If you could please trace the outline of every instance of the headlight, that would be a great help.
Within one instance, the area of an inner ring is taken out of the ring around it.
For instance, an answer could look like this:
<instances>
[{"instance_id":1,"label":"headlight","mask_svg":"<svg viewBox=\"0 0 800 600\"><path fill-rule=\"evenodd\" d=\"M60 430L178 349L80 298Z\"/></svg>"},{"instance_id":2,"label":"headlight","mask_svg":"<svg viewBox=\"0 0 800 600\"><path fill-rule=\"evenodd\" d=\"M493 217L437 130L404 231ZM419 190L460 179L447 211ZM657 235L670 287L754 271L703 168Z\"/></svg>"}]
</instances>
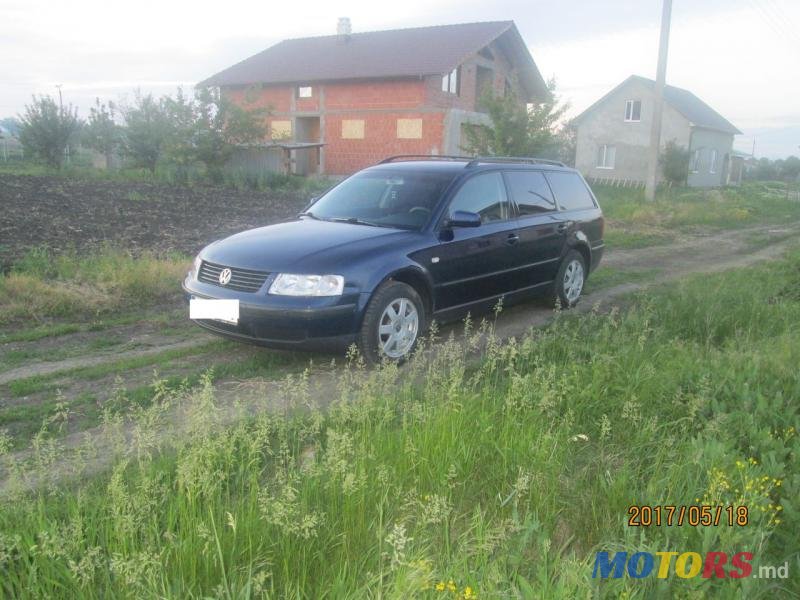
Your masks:
<instances>
[{"instance_id":1,"label":"headlight","mask_svg":"<svg viewBox=\"0 0 800 600\"><path fill-rule=\"evenodd\" d=\"M269 288L269 294L291 296L337 296L342 294L344 285L344 277L337 275L305 275L280 273Z\"/></svg>"},{"instance_id":2,"label":"headlight","mask_svg":"<svg viewBox=\"0 0 800 600\"><path fill-rule=\"evenodd\" d=\"M196 280L198 276L202 261L199 254L194 259L192 270L190 272L191 277Z\"/></svg>"}]
</instances>

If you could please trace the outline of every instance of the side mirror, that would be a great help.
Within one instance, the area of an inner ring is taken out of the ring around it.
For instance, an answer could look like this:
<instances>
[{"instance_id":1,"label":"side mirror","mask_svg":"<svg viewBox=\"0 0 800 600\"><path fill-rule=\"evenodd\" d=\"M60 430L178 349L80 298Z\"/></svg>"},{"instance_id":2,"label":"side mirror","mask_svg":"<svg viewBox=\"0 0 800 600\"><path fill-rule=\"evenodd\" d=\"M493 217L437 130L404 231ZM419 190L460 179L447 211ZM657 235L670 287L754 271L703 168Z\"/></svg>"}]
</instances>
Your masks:
<instances>
[{"instance_id":1,"label":"side mirror","mask_svg":"<svg viewBox=\"0 0 800 600\"><path fill-rule=\"evenodd\" d=\"M478 227L482 224L481 217L478 213L458 210L452 213L450 217L446 222L447 227L462 227L466 228L473 227Z\"/></svg>"}]
</instances>

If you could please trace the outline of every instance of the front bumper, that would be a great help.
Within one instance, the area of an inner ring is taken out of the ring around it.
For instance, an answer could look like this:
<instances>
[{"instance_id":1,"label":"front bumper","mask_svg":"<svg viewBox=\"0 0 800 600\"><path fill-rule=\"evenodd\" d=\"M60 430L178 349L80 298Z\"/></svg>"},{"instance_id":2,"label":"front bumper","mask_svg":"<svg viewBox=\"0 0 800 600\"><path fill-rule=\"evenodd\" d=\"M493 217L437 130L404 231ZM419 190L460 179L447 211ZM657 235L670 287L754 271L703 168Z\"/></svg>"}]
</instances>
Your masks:
<instances>
[{"instance_id":1,"label":"front bumper","mask_svg":"<svg viewBox=\"0 0 800 600\"><path fill-rule=\"evenodd\" d=\"M239 321L236 325L214 320L192 319L196 324L216 334L232 339L272 348L285 349L336 351L345 349L356 340L367 299L365 294L351 293L336 297L305 298L301 297L273 296L256 293L242 293L203 283L187 277L182 286L187 304L190 298L234 298L240 300Z\"/></svg>"}]
</instances>

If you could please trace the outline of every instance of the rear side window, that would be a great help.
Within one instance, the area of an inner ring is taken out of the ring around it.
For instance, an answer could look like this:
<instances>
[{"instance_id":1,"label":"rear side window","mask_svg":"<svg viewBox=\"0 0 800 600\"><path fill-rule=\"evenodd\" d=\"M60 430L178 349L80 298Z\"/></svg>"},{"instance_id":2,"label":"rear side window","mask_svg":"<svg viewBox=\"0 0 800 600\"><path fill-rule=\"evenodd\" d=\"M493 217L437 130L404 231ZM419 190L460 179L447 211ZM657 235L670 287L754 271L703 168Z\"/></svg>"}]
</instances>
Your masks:
<instances>
[{"instance_id":1,"label":"rear side window","mask_svg":"<svg viewBox=\"0 0 800 600\"><path fill-rule=\"evenodd\" d=\"M576 173L564 172L548 172L547 177L559 205L562 210L569 210L593 208L595 207L591 194L583 181Z\"/></svg>"},{"instance_id":2,"label":"rear side window","mask_svg":"<svg viewBox=\"0 0 800 600\"><path fill-rule=\"evenodd\" d=\"M552 193L542 173L535 171L512 171L505 174L512 197L518 207L520 216L529 216L552 211L556 208Z\"/></svg>"},{"instance_id":3,"label":"rear side window","mask_svg":"<svg viewBox=\"0 0 800 600\"><path fill-rule=\"evenodd\" d=\"M474 176L466 181L453 199L450 205L450 214L458 210L478 213L481 217L482 223L507 220L509 216L509 205L502 176L498 171Z\"/></svg>"}]
</instances>

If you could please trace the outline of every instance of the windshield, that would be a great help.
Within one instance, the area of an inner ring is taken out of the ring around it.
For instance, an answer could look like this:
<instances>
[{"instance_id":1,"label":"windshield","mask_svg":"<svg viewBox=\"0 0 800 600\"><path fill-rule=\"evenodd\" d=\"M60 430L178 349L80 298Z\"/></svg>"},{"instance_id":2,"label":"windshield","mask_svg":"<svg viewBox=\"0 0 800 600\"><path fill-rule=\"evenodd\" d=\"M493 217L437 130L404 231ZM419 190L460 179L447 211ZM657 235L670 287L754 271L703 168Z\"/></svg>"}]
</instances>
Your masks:
<instances>
[{"instance_id":1,"label":"windshield","mask_svg":"<svg viewBox=\"0 0 800 600\"><path fill-rule=\"evenodd\" d=\"M319 199L309 210L310 216L328 220L343 220L377 226L394 227L404 229L419 230L428 222L444 190L454 177L454 173L432 172L402 172L392 171L370 171L357 174L344 181Z\"/></svg>"}]
</instances>

